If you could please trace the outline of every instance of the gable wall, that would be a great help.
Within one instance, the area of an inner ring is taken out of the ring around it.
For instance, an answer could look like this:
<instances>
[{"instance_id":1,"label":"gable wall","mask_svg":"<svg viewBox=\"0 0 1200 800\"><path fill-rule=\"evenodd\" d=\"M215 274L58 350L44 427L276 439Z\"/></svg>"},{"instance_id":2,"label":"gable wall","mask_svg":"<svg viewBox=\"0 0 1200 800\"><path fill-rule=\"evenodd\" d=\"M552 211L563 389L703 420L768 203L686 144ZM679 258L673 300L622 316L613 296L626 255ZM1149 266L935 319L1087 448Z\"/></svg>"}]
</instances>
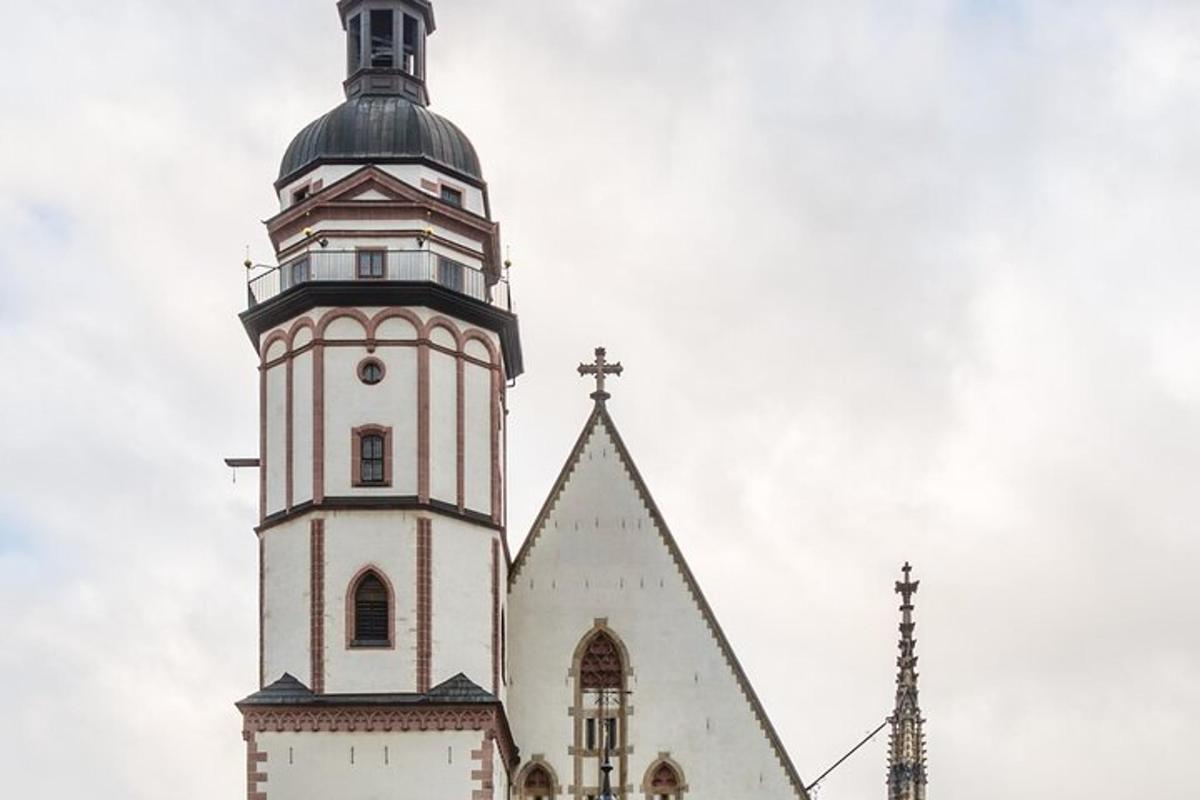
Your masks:
<instances>
[{"instance_id":1,"label":"gable wall","mask_svg":"<svg viewBox=\"0 0 1200 800\"><path fill-rule=\"evenodd\" d=\"M626 782L635 790L629 797L640 797L643 774L663 751L682 766L690 797L787 798L797 795L684 579L606 433L599 427L588 443L535 544L518 565L510 591L510 720L523 755L543 754L565 788L574 782L574 762L570 755L573 688L568 672L576 646L601 616L628 649L631 660L629 742L633 745Z\"/></svg>"}]
</instances>

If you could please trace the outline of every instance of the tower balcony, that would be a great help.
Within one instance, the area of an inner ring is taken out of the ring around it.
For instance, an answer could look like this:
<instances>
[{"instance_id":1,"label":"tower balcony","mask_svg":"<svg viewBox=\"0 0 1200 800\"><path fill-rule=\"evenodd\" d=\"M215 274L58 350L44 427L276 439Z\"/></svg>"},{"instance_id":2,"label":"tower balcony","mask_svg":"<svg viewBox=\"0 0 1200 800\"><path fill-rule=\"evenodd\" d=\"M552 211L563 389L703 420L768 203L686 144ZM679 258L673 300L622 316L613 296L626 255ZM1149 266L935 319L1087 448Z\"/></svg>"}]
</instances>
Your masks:
<instances>
[{"instance_id":1,"label":"tower balcony","mask_svg":"<svg viewBox=\"0 0 1200 800\"><path fill-rule=\"evenodd\" d=\"M497 279L481 270L428 250L360 249L356 250L315 250L265 272L250 277L247 286L248 309L253 309L297 286L318 283L361 284L364 289L371 284L433 284L494 307L511 312L511 301L507 279Z\"/></svg>"}]
</instances>

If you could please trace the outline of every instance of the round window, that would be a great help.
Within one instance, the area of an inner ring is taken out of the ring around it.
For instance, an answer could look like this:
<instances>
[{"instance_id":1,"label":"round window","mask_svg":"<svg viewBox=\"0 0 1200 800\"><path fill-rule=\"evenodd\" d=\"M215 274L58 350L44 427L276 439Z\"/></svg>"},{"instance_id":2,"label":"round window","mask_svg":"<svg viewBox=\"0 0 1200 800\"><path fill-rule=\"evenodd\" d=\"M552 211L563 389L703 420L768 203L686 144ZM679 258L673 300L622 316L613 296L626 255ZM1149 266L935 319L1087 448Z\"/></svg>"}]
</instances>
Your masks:
<instances>
[{"instance_id":1,"label":"round window","mask_svg":"<svg viewBox=\"0 0 1200 800\"><path fill-rule=\"evenodd\" d=\"M385 372L383 365L379 360L372 358L368 358L359 363L358 373L361 380L368 385L373 385L379 383L383 379Z\"/></svg>"}]
</instances>

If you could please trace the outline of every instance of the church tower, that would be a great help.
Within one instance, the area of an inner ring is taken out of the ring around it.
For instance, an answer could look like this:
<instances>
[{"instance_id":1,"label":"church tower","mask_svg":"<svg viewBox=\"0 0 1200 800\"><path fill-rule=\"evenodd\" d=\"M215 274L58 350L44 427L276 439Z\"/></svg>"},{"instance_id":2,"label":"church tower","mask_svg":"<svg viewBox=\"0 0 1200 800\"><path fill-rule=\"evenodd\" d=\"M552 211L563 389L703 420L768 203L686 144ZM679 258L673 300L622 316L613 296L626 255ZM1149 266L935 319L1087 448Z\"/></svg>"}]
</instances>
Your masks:
<instances>
[{"instance_id":1,"label":"church tower","mask_svg":"<svg viewBox=\"0 0 1200 800\"><path fill-rule=\"evenodd\" d=\"M918 696L917 658L915 648L913 612L914 608L912 599L919 586L919 581L911 581L912 566L906 562L902 569L903 579L895 583L895 590L902 598L897 683L895 707L890 722L888 796L889 800L925 800L926 770L923 725Z\"/></svg>"},{"instance_id":2,"label":"church tower","mask_svg":"<svg viewBox=\"0 0 1200 800\"><path fill-rule=\"evenodd\" d=\"M479 158L463 131L429 109L425 44L436 25L430 0L342 0L336 5L346 42L345 101L301 130L286 150L275 186L281 210L265 223L279 266L252 269L242 321L259 358L260 689L239 703L247 749L247 797L277 800L316 798L505 798L517 754L507 722L505 650L507 566L505 491L505 389L522 371L521 347Z\"/></svg>"}]
</instances>

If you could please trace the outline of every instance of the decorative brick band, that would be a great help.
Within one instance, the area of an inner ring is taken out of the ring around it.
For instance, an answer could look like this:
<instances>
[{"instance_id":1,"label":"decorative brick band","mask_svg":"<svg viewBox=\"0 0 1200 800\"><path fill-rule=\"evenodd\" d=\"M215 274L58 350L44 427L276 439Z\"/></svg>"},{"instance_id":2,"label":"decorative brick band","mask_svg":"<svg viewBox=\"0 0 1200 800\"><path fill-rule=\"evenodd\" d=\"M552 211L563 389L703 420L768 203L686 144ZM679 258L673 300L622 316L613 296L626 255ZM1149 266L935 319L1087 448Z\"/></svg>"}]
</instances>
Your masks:
<instances>
[{"instance_id":1,"label":"decorative brick band","mask_svg":"<svg viewBox=\"0 0 1200 800\"><path fill-rule=\"evenodd\" d=\"M477 730L486 734L487 740L497 745L505 767L511 773L516 766L518 753L502 709L497 702L475 706L467 705L432 705L397 707L383 707L368 705L351 705L332 707L297 706L277 707L252 707L243 709L243 737L251 743L258 732L359 732L454 731Z\"/></svg>"},{"instance_id":2,"label":"decorative brick band","mask_svg":"<svg viewBox=\"0 0 1200 800\"><path fill-rule=\"evenodd\" d=\"M310 646L311 686L313 693L324 694L324 619L325 615L324 590L325 555L324 548L324 519L313 519L310 524L310 595L311 599L310 622Z\"/></svg>"},{"instance_id":3,"label":"decorative brick band","mask_svg":"<svg viewBox=\"0 0 1200 800\"><path fill-rule=\"evenodd\" d=\"M417 450L418 496L420 502L428 502L430 493L430 347L422 343L418 348L417 400L418 422Z\"/></svg>"},{"instance_id":4,"label":"decorative brick band","mask_svg":"<svg viewBox=\"0 0 1200 800\"><path fill-rule=\"evenodd\" d=\"M267 781L266 768L265 764L268 758L268 754L258 750L256 743L255 732L250 730L243 730L243 736L247 745L247 800L267 800L266 790L259 785Z\"/></svg>"},{"instance_id":5,"label":"decorative brick band","mask_svg":"<svg viewBox=\"0 0 1200 800\"><path fill-rule=\"evenodd\" d=\"M431 536L432 520L425 518L418 518L417 524L416 588L417 606L417 672L416 683L418 692L428 692L431 681L431 656L432 596L431 573Z\"/></svg>"},{"instance_id":6,"label":"decorative brick band","mask_svg":"<svg viewBox=\"0 0 1200 800\"><path fill-rule=\"evenodd\" d=\"M486 732L479 749L471 752L472 759L479 765L472 772L472 779L479 782L480 788L472 790L472 800L493 800L495 790L493 777L494 771L494 749L493 738L491 732Z\"/></svg>"}]
</instances>

